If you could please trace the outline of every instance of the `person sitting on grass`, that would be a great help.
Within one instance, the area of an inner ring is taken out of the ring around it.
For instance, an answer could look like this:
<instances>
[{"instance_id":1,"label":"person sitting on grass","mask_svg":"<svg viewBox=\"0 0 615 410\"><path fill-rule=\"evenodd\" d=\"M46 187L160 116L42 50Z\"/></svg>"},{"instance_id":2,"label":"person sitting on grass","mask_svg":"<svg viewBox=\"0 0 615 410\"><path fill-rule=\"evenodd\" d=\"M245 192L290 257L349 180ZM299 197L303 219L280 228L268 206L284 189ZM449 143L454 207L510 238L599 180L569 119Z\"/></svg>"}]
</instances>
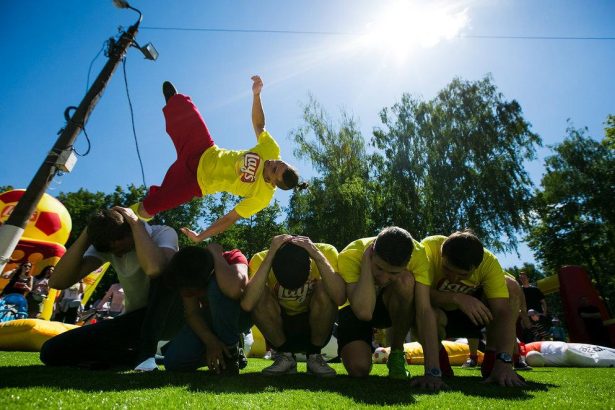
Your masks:
<instances>
[{"instance_id":1,"label":"person sitting on grass","mask_svg":"<svg viewBox=\"0 0 615 410\"><path fill-rule=\"evenodd\" d=\"M186 324L175 338L163 348L165 369L172 371L191 371L207 366L214 374L237 375L240 369L246 366L247 362L239 345L240 333L249 331L252 324L249 315L240 309L239 299L247 282L248 263L246 257L237 249L224 252L221 246L212 242L206 248L188 247L181 250L174 256L165 272L165 276L171 285L179 289L183 302Z\"/></svg>"},{"instance_id":2,"label":"person sitting on grass","mask_svg":"<svg viewBox=\"0 0 615 410\"><path fill-rule=\"evenodd\" d=\"M405 230L398 227L388 227L379 233L377 237L363 238L350 243L340 254L338 260L339 271L346 284L349 305L344 306L339 313L338 340L338 351L345 367L351 377L368 377L372 366L372 340L374 328L382 329L390 327L391 349L387 364L390 378L405 379L409 378L403 346L405 338L412 325L416 325L425 354L425 375L413 379L410 385L436 390L447 387L441 378L436 346L437 342L437 333L435 315L430 302L429 286L415 278L428 276L429 263L424 248Z\"/></svg>"},{"instance_id":3,"label":"person sitting on grass","mask_svg":"<svg viewBox=\"0 0 615 410\"><path fill-rule=\"evenodd\" d=\"M59 261L49 281L49 287L57 289L65 289L80 281L91 272L99 268L107 261L111 263L125 292L125 313L117 318L78 328L57 335L43 344L40 354L41 361L48 366L77 366L97 369L115 366L137 366L137 370L153 370L157 368L154 358L158 340L167 340L177 332L183 323L181 316L181 301L178 294L164 287L159 278L171 257L178 251L178 237L174 230L166 226L151 226L139 220L130 208L115 207L108 210L97 211L90 219L86 228Z\"/></svg>"},{"instance_id":4,"label":"person sitting on grass","mask_svg":"<svg viewBox=\"0 0 615 410\"><path fill-rule=\"evenodd\" d=\"M487 345L481 371L487 382L493 382L503 386L523 386L525 381L513 371L513 345L515 341L515 323L519 310L519 302L511 303L504 273L496 257L484 248L479 239L469 230L454 233L448 237L442 236L431 236L424 239L421 243L425 248L431 267L416 279L430 284L431 303L437 308L439 334L442 338L457 337L480 338L482 327L486 327ZM445 348L440 347L440 365L445 375L453 375ZM482 302L485 297L486 304Z\"/></svg>"},{"instance_id":5,"label":"person sitting on grass","mask_svg":"<svg viewBox=\"0 0 615 410\"><path fill-rule=\"evenodd\" d=\"M263 374L271 376L296 373L297 365L293 353L307 353L307 373L322 377L333 377L337 373L324 360L320 351L329 341L338 307L345 301L344 281L336 272L338 251L331 245L319 243L315 244L306 236L278 235L272 239L270 250L255 254L250 262L250 279L241 302L243 309L250 312L255 323L276 352L274 364L263 370Z\"/></svg>"},{"instance_id":6,"label":"person sitting on grass","mask_svg":"<svg viewBox=\"0 0 615 410\"><path fill-rule=\"evenodd\" d=\"M163 93L167 103L163 110L166 122L166 129L172 140L177 152L177 159L167 172L160 186L151 186L143 201L131 206L139 217L147 221L156 214L188 202L195 197L221 192L229 192L244 198L235 208L198 234L185 227L180 230L192 241L198 242L224 231L241 218L248 218L267 206L273 197L276 187L287 191L296 187L303 189L307 187L307 183L299 183L299 177L296 170L285 162L280 160L280 148L274 139L265 129L265 118L260 98L263 82L259 76L252 76L253 86L252 121L258 144L246 151L234 151L221 148L215 145L204 121L195 105L188 96L177 93L174 86L168 82L163 83Z\"/></svg>"}]
</instances>

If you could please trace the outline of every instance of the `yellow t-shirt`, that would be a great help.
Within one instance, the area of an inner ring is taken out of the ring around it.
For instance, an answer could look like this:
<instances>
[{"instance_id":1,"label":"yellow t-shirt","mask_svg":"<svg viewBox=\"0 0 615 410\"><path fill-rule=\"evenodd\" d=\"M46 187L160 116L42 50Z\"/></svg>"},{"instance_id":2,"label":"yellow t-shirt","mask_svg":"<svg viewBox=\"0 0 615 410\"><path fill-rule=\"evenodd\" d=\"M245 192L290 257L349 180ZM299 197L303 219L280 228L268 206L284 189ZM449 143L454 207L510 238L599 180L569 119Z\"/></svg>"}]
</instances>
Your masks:
<instances>
[{"instance_id":1,"label":"yellow t-shirt","mask_svg":"<svg viewBox=\"0 0 615 410\"><path fill-rule=\"evenodd\" d=\"M201 155L197 172L197 179L203 195L219 192L228 192L245 198L236 205L235 210L241 217L246 218L258 212L269 204L276 188L263 180L263 168L266 160L280 159L280 149L274 138L265 130L259 135L257 145L250 149L241 151L223 149L214 144Z\"/></svg>"},{"instance_id":2,"label":"yellow t-shirt","mask_svg":"<svg viewBox=\"0 0 615 410\"><path fill-rule=\"evenodd\" d=\"M279 285L272 269L268 271L267 285L275 294L280 305L289 316L296 315L308 311L310 299L313 289L314 283L322 278L314 260L310 258L310 273L304 286L298 289L290 290L286 289ZM321 251L332 267L334 272L337 272L338 251L334 246L322 243L318 243L314 245ZM252 278L260 266L267 255L268 251L261 251L253 256L249 264L249 277Z\"/></svg>"},{"instance_id":3,"label":"yellow t-shirt","mask_svg":"<svg viewBox=\"0 0 615 410\"><path fill-rule=\"evenodd\" d=\"M443 243L447 238L446 236L438 235L425 238L421 242L425 249L431 265L428 275L421 278L421 283L425 283L435 289L442 291L454 292L468 294L473 294L481 287L486 298L508 298L509 294L504 277L505 273L496 257L492 253L485 249L483 259L481 263L472 273L469 278L461 280L457 283L451 283L442 272L442 261L441 248Z\"/></svg>"},{"instance_id":4,"label":"yellow t-shirt","mask_svg":"<svg viewBox=\"0 0 615 410\"><path fill-rule=\"evenodd\" d=\"M346 283L351 284L359 281L361 270L361 262L365 251L377 237L371 237L356 240L348 245L339 255L338 260L339 273ZM424 282L424 278L429 275L429 262L424 248L419 242L413 239L413 249L412 254L407 266L407 270L413 274L416 280L426 285L430 284Z\"/></svg>"}]
</instances>

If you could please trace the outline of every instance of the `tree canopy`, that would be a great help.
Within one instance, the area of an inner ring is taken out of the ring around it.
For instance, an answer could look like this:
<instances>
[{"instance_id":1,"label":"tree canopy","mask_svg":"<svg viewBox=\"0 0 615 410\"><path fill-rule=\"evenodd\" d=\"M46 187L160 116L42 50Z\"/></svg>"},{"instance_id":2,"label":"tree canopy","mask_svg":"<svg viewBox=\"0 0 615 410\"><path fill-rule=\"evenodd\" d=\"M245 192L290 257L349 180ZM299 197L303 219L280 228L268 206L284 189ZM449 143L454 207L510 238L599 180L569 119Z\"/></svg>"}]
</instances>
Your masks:
<instances>
[{"instance_id":1,"label":"tree canopy","mask_svg":"<svg viewBox=\"0 0 615 410\"><path fill-rule=\"evenodd\" d=\"M603 296L612 298L615 294L615 279L612 274L615 270L615 208L612 203L615 196L615 151L608 143L608 135L613 135L614 124L608 130L607 137L600 142L588 137L586 129L579 129L569 126L564 141L553 147L555 154L545 159L546 172L541 181L541 189L536 191L534 200L535 216L527 238L530 246L546 271L556 272L562 265L580 265L585 266Z\"/></svg>"}]
</instances>

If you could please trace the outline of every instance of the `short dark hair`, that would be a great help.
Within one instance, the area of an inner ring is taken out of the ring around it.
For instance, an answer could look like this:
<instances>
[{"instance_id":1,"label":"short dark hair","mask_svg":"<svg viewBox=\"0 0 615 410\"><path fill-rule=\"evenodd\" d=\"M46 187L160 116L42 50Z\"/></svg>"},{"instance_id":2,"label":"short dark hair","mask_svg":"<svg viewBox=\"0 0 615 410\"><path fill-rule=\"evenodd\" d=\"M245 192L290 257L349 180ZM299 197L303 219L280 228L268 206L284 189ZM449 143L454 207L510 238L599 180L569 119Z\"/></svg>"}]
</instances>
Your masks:
<instances>
[{"instance_id":1,"label":"short dark hair","mask_svg":"<svg viewBox=\"0 0 615 410\"><path fill-rule=\"evenodd\" d=\"M454 232L444 242L442 246L442 256L446 257L449 262L456 267L465 270L471 270L479 266L483 259L484 253L484 249L483 245L476 235L471 230L467 230Z\"/></svg>"},{"instance_id":2,"label":"short dark hair","mask_svg":"<svg viewBox=\"0 0 615 410\"><path fill-rule=\"evenodd\" d=\"M128 223L120 213L114 210L107 209L105 210L99 210L90 216L87 227L87 235L95 249L100 252L110 252L112 241L120 240L132 235L131 229Z\"/></svg>"},{"instance_id":3,"label":"short dark hair","mask_svg":"<svg viewBox=\"0 0 615 410\"><path fill-rule=\"evenodd\" d=\"M300 190L306 189L308 187L308 183L304 182L299 182L299 176L297 172L294 168L289 165L287 169L284 172L282 177L283 179L284 186L277 186L283 190L288 190L296 188Z\"/></svg>"},{"instance_id":4,"label":"short dark hair","mask_svg":"<svg viewBox=\"0 0 615 410\"><path fill-rule=\"evenodd\" d=\"M374 251L384 261L393 266L405 266L410 260L414 246L412 237L410 233L402 228L394 226L386 228L380 232L376 238L374 245Z\"/></svg>"},{"instance_id":5,"label":"short dark hair","mask_svg":"<svg viewBox=\"0 0 615 410\"><path fill-rule=\"evenodd\" d=\"M195 246L190 246L180 249L171 259L163 274L167 284L174 287L181 288L195 288L202 289L206 288L209 280L214 270L214 260L210 250Z\"/></svg>"},{"instance_id":6,"label":"short dark hair","mask_svg":"<svg viewBox=\"0 0 615 410\"><path fill-rule=\"evenodd\" d=\"M284 243L277 251L272 262L272 270L279 284L286 289L297 289L304 285L309 276L310 270L310 259L307 250L297 245L290 243Z\"/></svg>"}]
</instances>

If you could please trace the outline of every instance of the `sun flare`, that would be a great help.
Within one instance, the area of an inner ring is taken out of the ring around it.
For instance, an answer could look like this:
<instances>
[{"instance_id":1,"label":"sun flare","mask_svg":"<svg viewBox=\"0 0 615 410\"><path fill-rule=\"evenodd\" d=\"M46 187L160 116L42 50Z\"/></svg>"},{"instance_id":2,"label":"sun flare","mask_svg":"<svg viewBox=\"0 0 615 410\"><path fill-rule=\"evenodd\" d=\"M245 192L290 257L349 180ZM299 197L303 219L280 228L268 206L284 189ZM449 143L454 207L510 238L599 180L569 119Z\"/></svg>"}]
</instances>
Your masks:
<instances>
[{"instance_id":1,"label":"sun flare","mask_svg":"<svg viewBox=\"0 0 615 410\"><path fill-rule=\"evenodd\" d=\"M468 25L467 9L462 8L459 4L436 2L399 1L389 5L368 25L366 34L363 39L364 46L374 47L402 59L418 47L428 48L433 47L444 40L449 40L457 36L462 29Z\"/></svg>"}]
</instances>

